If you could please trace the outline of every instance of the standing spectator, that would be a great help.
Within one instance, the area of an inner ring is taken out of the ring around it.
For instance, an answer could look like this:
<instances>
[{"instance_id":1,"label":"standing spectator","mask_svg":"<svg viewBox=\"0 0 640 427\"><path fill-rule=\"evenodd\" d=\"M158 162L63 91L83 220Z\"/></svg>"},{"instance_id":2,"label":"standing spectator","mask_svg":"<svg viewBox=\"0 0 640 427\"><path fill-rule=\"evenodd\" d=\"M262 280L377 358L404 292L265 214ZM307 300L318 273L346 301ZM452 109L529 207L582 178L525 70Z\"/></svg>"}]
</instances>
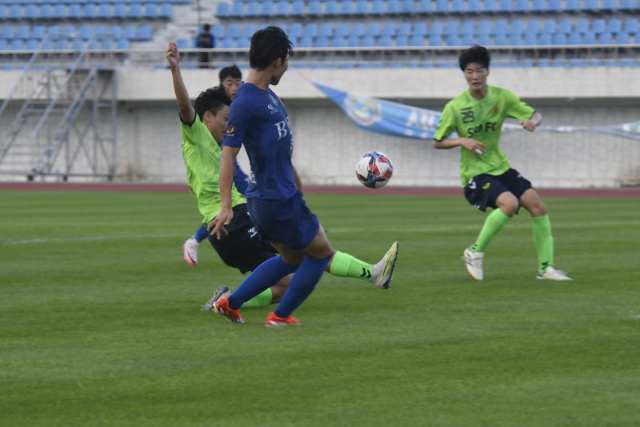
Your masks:
<instances>
[{"instance_id":1,"label":"standing spectator","mask_svg":"<svg viewBox=\"0 0 640 427\"><path fill-rule=\"evenodd\" d=\"M202 48L211 49L215 47L215 40L214 36L210 33L211 27L209 24L203 24L203 32L198 35L197 42L197 47ZM199 55L199 68L209 68L209 52L201 52Z\"/></svg>"}]
</instances>

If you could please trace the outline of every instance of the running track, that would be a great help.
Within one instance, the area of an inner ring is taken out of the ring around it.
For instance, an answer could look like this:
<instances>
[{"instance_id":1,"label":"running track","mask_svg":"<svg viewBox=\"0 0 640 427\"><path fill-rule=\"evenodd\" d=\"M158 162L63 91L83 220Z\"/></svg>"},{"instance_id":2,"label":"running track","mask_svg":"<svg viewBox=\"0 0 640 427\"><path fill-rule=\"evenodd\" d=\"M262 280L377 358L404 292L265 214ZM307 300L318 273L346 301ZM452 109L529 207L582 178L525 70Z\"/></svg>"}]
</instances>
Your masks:
<instances>
[{"instance_id":1,"label":"running track","mask_svg":"<svg viewBox=\"0 0 640 427\"><path fill-rule=\"evenodd\" d=\"M63 183L0 183L0 190L33 191L88 191L97 192L101 191L120 192L172 192L177 193L188 192L187 185L148 184L85 184ZM463 196L462 188L436 188L414 187L392 187L372 190L362 186L351 187L308 186L304 188L304 193L311 194L336 194L369 195L377 194L384 195L417 196ZM603 198L640 198L640 189L541 189L537 190L542 197L580 197Z\"/></svg>"}]
</instances>

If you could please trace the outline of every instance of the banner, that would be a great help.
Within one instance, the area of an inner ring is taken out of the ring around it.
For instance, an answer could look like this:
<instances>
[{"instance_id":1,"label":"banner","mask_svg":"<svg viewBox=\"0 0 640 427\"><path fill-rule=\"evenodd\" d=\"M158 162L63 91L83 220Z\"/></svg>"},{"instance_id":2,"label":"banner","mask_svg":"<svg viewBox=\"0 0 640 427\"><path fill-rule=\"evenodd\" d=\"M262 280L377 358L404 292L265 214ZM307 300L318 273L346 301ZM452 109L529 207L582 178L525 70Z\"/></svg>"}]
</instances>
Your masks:
<instances>
[{"instance_id":1,"label":"banner","mask_svg":"<svg viewBox=\"0 0 640 427\"><path fill-rule=\"evenodd\" d=\"M357 127L368 131L391 136L422 139L433 139L439 121L441 116L441 112L429 110L341 91L319 83L312 82L344 111ZM631 123L601 127L567 126L539 126L536 131L563 133L584 132L593 131L632 139L640 140L640 121ZM521 125L504 123L501 132L511 132L524 130ZM459 136L455 133L449 137L456 138Z\"/></svg>"}]
</instances>

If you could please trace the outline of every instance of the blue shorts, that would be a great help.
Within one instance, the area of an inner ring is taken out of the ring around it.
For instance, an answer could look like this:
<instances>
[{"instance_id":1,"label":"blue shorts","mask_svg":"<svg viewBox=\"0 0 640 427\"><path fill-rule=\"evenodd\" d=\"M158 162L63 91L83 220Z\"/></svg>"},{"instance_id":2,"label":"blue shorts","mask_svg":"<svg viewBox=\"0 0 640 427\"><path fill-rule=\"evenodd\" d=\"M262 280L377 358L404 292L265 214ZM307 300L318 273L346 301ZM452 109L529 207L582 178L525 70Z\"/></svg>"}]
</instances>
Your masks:
<instances>
[{"instance_id":1,"label":"blue shorts","mask_svg":"<svg viewBox=\"0 0 640 427\"><path fill-rule=\"evenodd\" d=\"M318 233L320 225L316 215L310 211L303 200L301 192L297 192L294 197L277 205L269 204L257 199L251 198L247 200L248 209L259 238L264 242L269 243L278 242L292 250L302 250L308 246Z\"/></svg>"},{"instance_id":2,"label":"blue shorts","mask_svg":"<svg viewBox=\"0 0 640 427\"><path fill-rule=\"evenodd\" d=\"M510 168L504 174L495 176L487 174L481 174L472 178L469 183L464 189L465 196L468 202L476 208L484 212L488 206L497 210L496 200L503 192L511 192L519 201L524 192L533 187L532 184L515 169Z\"/></svg>"}]
</instances>

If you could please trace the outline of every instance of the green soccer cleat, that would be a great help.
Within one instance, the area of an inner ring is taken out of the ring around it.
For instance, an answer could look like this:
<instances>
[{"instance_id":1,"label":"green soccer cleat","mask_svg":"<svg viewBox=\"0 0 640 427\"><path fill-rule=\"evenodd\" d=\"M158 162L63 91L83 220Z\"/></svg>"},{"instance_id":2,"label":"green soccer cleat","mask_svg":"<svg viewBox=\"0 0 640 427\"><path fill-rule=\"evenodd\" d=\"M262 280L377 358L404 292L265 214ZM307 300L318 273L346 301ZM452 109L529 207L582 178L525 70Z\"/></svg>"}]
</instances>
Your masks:
<instances>
[{"instance_id":1,"label":"green soccer cleat","mask_svg":"<svg viewBox=\"0 0 640 427\"><path fill-rule=\"evenodd\" d=\"M382 289L388 289L392 282L393 272L397 261L399 248L399 243L395 242L380 262L372 266L372 277L370 282Z\"/></svg>"}]
</instances>

